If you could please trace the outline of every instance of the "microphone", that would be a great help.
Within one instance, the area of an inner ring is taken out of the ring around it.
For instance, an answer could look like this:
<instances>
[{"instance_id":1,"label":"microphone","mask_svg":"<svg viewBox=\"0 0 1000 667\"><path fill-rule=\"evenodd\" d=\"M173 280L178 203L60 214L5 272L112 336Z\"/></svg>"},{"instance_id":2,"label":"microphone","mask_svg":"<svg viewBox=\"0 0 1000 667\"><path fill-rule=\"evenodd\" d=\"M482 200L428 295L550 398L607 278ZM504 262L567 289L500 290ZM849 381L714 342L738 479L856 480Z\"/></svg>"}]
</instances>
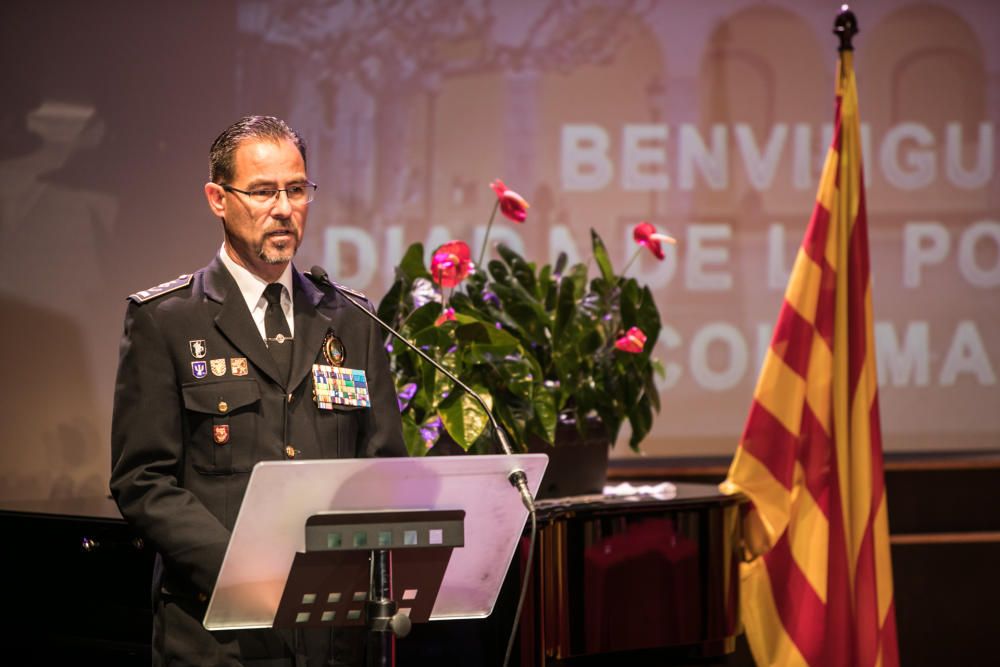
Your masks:
<instances>
[{"instance_id":1,"label":"microphone","mask_svg":"<svg viewBox=\"0 0 1000 667\"><path fill-rule=\"evenodd\" d=\"M511 456L514 454L507 436L483 398L450 371L376 315L344 289L330 280L325 270L319 266L313 266L307 274L312 279L331 288L395 338L416 353L451 380L477 402L486 414L491 424L504 453ZM523 470L516 468L508 474L508 480L520 494L522 502L533 516L535 511L534 501L528 488L527 479Z\"/></svg>"}]
</instances>

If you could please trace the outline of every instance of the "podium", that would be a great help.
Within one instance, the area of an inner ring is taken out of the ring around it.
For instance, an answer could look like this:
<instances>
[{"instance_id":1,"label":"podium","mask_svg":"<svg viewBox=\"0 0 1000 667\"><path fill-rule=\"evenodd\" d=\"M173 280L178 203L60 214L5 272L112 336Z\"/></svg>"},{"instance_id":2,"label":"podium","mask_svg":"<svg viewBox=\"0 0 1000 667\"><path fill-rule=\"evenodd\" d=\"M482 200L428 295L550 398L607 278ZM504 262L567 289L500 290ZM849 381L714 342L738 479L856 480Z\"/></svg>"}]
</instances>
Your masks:
<instances>
[{"instance_id":1,"label":"podium","mask_svg":"<svg viewBox=\"0 0 1000 667\"><path fill-rule=\"evenodd\" d=\"M410 621L484 618L491 613L529 513L506 477L514 468L525 471L532 495L536 494L549 458L541 453L512 455L262 462L254 467L204 620L206 629L215 630L367 624L373 595L380 592L397 602ZM392 581L375 582L377 571L390 564L379 560L391 555Z\"/></svg>"}]
</instances>

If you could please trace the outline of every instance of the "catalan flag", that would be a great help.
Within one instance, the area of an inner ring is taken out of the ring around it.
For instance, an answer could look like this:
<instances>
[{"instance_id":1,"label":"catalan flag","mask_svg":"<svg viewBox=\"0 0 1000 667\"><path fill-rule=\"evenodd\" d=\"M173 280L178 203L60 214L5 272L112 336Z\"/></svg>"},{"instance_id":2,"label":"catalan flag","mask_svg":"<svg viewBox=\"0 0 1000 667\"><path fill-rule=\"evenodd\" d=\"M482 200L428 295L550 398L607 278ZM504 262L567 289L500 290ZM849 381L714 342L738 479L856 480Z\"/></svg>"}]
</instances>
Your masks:
<instances>
[{"instance_id":1,"label":"catalan flag","mask_svg":"<svg viewBox=\"0 0 1000 667\"><path fill-rule=\"evenodd\" d=\"M770 346L764 360L741 441L722 488L726 493L743 492L753 504L745 518L747 559L741 566L741 611L750 647L758 665L829 667L898 666L898 660L887 511L879 420L868 244L856 85L851 50L842 48L837 70L835 130L821 177L813 213L793 267Z\"/></svg>"}]
</instances>

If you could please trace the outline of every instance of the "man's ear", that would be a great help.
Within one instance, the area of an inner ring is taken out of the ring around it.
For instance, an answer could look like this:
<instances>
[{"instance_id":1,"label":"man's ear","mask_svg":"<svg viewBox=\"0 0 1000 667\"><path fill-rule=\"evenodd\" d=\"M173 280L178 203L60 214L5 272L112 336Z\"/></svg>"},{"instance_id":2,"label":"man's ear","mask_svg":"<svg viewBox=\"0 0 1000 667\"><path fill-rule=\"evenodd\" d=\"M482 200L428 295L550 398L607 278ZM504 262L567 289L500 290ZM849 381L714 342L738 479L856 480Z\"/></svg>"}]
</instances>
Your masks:
<instances>
[{"instance_id":1,"label":"man's ear","mask_svg":"<svg viewBox=\"0 0 1000 667\"><path fill-rule=\"evenodd\" d=\"M220 218L225 218L226 203L225 190L219 185L213 182L207 182L204 187L205 194L209 207L213 214Z\"/></svg>"}]
</instances>

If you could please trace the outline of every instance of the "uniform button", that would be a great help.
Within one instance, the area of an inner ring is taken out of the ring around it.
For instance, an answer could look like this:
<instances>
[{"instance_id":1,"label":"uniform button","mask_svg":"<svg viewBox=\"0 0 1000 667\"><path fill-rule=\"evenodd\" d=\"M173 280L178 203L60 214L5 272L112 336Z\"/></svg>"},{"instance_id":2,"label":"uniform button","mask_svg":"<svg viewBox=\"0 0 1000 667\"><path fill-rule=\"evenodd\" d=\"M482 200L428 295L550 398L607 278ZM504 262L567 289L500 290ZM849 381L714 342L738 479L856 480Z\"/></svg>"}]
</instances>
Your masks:
<instances>
[{"instance_id":1,"label":"uniform button","mask_svg":"<svg viewBox=\"0 0 1000 667\"><path fill-rule=\"evenodd\" d=\"M223 400L220 400L218 404L218 410L220 413L224 413L228 411L229 408L228 403Z\"/></svg>"},{"instance_id":2,"label":"uniform button","mask_svg":"<svg viewBox=\"0 0 1000 667\"><path fill-rule=\"evenodd\" d=\"M208 598L208 597L205 593L201 592L197 593L197 598L199 602L207 602Z\"/></svg>"},{"instance_id":3,"label":"uniform button","mask_svg":"<svg viewBox=\"0 0 1000 667\"><path fill-rule=\"evenodd\" d=\"M293 395L294 394L290 393L288 394L287 395L287 402L290 404L293 400Z\"/></svg>"},{"instance_id":4,"label":"uniform button","mask_svg":"<svg viewBox=\"0 0 1000 667\"><path fill-rule=\"evenodd\" d=\"M289 444L285 449L285 453L287 458L291 459L295 458L296 454L296 450Z\"/></svg>"}]
</instances>

